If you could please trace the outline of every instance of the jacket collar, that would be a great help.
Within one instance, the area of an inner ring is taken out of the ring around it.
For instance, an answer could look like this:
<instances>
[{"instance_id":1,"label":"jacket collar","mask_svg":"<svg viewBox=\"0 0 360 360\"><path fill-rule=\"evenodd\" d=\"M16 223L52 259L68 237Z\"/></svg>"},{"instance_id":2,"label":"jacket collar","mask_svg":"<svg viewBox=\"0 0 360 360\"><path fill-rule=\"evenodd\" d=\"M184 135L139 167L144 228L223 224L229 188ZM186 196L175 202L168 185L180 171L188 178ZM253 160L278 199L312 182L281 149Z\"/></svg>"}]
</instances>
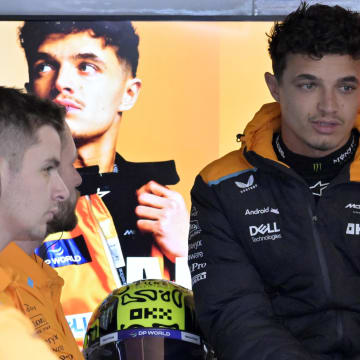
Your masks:
<instances>
[{"instance_id":1,"label":"jacket collar","mask_svg":"<svg viewBox=\"0 0 360 360\"><path fill-rule=\"evenodd\" d=\"M243 150L252 151L263 157L276 161L278 161L277 157L273 149L272 145L273 133L280 131L281 117L280 105L276 102L263 105L260 110L256 113L254 117L247 125L244 132L244 136L241 137L242 147Z\"/></svg>"},{"instance_id":2,"label":"jacket collar","mask_svg":"<svg viewBox=\"0 0 360 360\"><path fill-rule=\"evenodd\" d=\"M272 141L274 133L280 131L281 123L281 112L279 103L274 102L272 103L264 104L245 128L244 134L241 138L242 146L242 150L252 151L263 157L279 162L272 146ZM360 181L360 147L359 147L350 168L350 177L351 181ZM360 132L360 113L359 112L354 127Z\"/></svg>"}]
</instances>

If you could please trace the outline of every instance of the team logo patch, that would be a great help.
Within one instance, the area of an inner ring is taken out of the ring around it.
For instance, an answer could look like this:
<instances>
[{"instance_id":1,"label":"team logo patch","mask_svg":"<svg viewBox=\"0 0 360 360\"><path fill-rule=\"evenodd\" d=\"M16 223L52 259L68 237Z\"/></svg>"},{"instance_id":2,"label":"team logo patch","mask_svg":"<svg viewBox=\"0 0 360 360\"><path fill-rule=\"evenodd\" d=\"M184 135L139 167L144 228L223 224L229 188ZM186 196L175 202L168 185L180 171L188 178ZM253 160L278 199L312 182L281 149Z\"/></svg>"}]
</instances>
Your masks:
<instances>
[{"instance_id":1,"label":"team logo patch","mask_svg":"<svg viewBox=\"0 0 360 360\"><path fill-rule=\"evenodd\" d=\"M248 188L252 186L254 182L254 177L255 176L251 175L250 176L247 183L244 183L239 181L235 181L236 186L242 189Z\"/></svg>"},{"instance_id":2,"label":"team logo patch","mask_svg":"<svg viewBox=\"0 0 360 360\"><path fill-rule=\"evenodd\" d=\"M330 183L324 183L320 180L315 184L314 185L309 187L313 194L313 195L321 197L323 193L323 192L329 184Z\"/></svg>"},{"instance_id":3,"label":"team logo patch","mask_svg":"<svg viewBox=\"0 0 360 360\"><path fill-rule=\"evenodd\" d=\"M250 175L247 182L245 183L240 181L236 181L234 182L236 186L240 189L240 193L242 194L246 192L254 189L257 188L257 184L254 183L254 176L252 175Z\"/></svg>"}]
</instances>

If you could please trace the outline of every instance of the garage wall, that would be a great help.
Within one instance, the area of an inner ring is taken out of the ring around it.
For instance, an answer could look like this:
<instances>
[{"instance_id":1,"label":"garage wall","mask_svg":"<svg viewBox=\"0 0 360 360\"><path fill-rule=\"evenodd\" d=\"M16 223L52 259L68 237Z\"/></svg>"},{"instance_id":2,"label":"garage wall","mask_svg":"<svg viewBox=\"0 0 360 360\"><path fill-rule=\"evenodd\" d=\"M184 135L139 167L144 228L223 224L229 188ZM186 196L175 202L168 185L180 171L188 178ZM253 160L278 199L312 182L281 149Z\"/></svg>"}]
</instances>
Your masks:
<instances>
[{"instance_id":1,"label":"garage wall","mask_svg":"<svg viewBox=\"0 0 360 360\"><path fill-rule=\"evenodd\" d=\"M247 20L261 20L262 17L272 16L282 16L292 11L300 4L300 0L199 0L195 1L191 0L110 0L39 0L0 0L0 15L4 16L17 17L44 15L93 16L150 16L226 16L234 16L243 17ZM356 0L348 0L338 1L334 0L322 1L318 1L310 0L309 3L321 3L333 5L337 4L355 10L360 11L360 3Z\"/></svg>"}]
</instances>

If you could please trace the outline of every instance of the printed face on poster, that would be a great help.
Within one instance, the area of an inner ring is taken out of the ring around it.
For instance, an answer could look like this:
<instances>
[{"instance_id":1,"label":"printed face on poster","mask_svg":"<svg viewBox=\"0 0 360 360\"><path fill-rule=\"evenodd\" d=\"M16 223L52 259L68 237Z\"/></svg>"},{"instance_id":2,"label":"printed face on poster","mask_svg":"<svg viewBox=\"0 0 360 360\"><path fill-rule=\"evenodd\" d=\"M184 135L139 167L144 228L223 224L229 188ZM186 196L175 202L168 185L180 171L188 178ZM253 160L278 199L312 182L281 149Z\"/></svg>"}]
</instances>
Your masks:
<instances>
[{"instance_id":1,"label":"printed face on poster","mask_svg":"<svg viewBox=\"0 0 360 360\"><path fill-rule=\"evenodd\" d=\"M46 262L57 270L65 281L62 303L75 336L81 341L89 316L99 302L114 288L141 278L166 278L190 288L191 284L186 260L190 191L196 175L208 163L239 147L236 137L263 103L273 101L264 83L264 73L271 70L265 33L270 30L271 23L185 21L111 22L39 22L1 21L0 41L7 54L0 59L0 85L23 88L45 98L50 98L67 109L66 120L71 130L79 154L76 167L99 166L94 173L84 175L83 182L91 191L80 198L77 208L78 226L72 231L63 234L60 241L58 235L46 239L49 243ZM190 231L202 231L194 224L190 224ZM198 266L204 266L199 253ZM19 39L19 32L22 27L22 45Z\"/></svg>"},{"instance_id":2,"label":"printed face on poster","mask_svg":"<svg viewBox=\"0 0 360 360\"><path fill-rule=\"evenodd\" d=\"M271 22L175 22L159 21L139 22L133 21L133 25L139 37L139 61L137 76L142 84L137 100L131 109L123 112L117 143L117 151L130 161L142 162L175 159L180 181L175 187L184 196L187 206L191 206L189 193L195 176L205 164L239 147L235 140L235 135L243 130L247 123L263 103L273 101L265 85L264 78L264 71L272 72L270 60L267 51L267 39L265 34L272 26ZM7 54L0 59L0 85L22 88L28 81L28 69L26 60L18 38L18 29L24 23L15 21L0 21L1 32L0 41Z\"/></svg>"}]
</instances>

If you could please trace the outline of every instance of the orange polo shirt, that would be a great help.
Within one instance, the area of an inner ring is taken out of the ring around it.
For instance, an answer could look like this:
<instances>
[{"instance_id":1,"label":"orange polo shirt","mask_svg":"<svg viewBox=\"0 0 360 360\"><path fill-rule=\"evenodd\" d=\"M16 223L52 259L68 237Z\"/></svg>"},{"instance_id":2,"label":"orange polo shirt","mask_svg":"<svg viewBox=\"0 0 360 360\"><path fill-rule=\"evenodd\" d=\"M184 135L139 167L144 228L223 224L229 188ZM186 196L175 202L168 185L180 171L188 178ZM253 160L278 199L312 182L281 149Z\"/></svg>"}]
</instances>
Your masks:
<instances>
[{"instance_id":1,"label":"orange polo shirt","mask_svg":"<svg viewBox=\"0 0 360 360\"><path fill-rule=\"evenodd\" d=\"M0 359L22 360L26 359L43 360L56 360L57 358L51 350L44 342L43 340L36 336L31 322L21 313L17 310L13 308L2 306L0 306Z\"/></svg>"},{"instance_id":2,"label":"orange polo shirt","mask_svg":"<svg viewBox=\"0 0 360 360\"><path fill-rule=\"evenodd\" d=\"M63 360L79 360L83 358L78 348L64 315L60 302L61 290L64 282L51 267L44 263L43 260L35 255L31 257L28 255L14 243L11 243L0 252L0 303L17 308L30 319L34 327L36 334L48 344L58 359ZM21 340L19 339L18 345L21 346Z\"/></svg>"}]
</instances>

